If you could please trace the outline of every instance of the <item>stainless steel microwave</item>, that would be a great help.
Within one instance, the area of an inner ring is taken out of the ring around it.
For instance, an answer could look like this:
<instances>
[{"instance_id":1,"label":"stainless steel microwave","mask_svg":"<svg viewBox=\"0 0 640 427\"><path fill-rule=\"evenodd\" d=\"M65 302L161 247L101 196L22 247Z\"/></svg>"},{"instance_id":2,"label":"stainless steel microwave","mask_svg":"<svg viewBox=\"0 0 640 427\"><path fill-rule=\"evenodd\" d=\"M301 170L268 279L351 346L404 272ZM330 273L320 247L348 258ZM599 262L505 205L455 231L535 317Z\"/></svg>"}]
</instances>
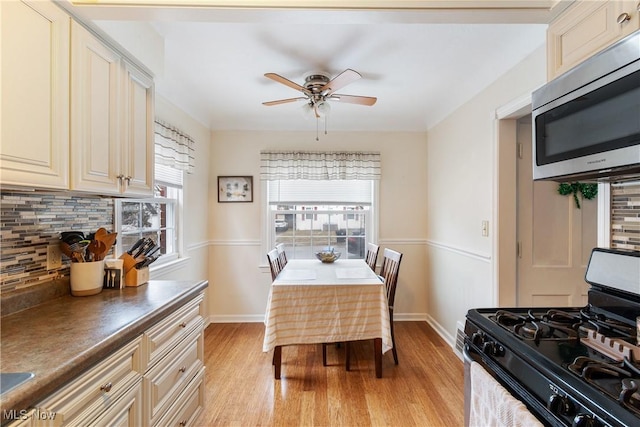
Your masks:
<instances>
[{"instance_id":1,"label":"stainless steel microwave","mask_svg":"<svg viewBox=\"0 0 640 427\"><path fill-rule=\"evenodd\" d=\"M640 31L637 31L543 86L532 94L533 162L533 180L578 181L610 181L640 178Z\"/></svg>"}]
</instances>

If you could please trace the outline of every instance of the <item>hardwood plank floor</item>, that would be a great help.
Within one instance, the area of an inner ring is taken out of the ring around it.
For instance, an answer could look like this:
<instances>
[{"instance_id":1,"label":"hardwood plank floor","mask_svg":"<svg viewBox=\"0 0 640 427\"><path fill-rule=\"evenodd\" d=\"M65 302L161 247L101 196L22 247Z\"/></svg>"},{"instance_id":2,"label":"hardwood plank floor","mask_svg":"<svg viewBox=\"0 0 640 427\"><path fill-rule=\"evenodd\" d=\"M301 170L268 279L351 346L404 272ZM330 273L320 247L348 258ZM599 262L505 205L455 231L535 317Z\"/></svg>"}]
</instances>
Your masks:
<instances>
[{"instance_id":1,"label":"hardwood plank floor","mask_svg":"<svg viewBox=\"0 0 640 427\"><path fill-rule=\"evenodd\" d=\"M464 421L463 398L463 363L426 322L394 322L399 364L395 365L390 351L383 356L383 378L376 379L373 356L373 341L365 341L352 344L351 372L346 372L344 365L344 346L327 346L327 367L322 366L321 345L303 345L282 347L282 380L274 380L271 353L262 353L264 325L260 323L226 324L210 324L205 331L206 392L204 410L195 423L200 426L462 426Z\"/></svg>"}]
</instances>

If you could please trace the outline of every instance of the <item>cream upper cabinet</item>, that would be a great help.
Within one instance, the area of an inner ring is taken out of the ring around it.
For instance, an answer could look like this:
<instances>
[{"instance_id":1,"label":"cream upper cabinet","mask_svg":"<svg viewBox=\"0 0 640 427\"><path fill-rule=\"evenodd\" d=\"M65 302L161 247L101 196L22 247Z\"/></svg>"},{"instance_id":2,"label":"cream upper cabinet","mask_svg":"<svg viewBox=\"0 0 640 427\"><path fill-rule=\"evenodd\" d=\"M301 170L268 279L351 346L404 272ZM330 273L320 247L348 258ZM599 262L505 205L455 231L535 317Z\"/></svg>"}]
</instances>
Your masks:
<instances>
[{"instance_id":1,"label":"cream upper cabinet","mask_svg":"<svg viewBox=\"0 0 640 427\"><path fill-rule=\"evenodd\" d=\"M153 81L80 24L73 22L71 32L71 190L103 194L135 196L150 196L153 191Z\"/></svg>"},{"instance_id":2,"label":"cream upper cabinet","mask_svg":"<svg viewBox=\"0 0 640 427\"><path fill-rule=\"evenodd\" d=\"M53 3L37 1L0 1L1 29L1 59L0 170L0 185L26 185L34 187L65 189L69 188L69 33L70 17Z\"/></svg>"},{"instance_id":3,"label":"cream upper cabinet","mask_svg":"<svg viewBox=\"0 0 640 427\"><path fill-rule=\"evenodd\" d=\"M548 81L569 70L579 63L618 40L640 28L640 0L611 0L605 1L577 0L572 5L550 24L547 34L547 45Z\"/></svg>"},{"instance_id":4,"label":"cream upper cabinet","mask_svg":"<svg viewBox=\"0 0 640 427\"><path fill-rule=\"evenodd\" d=\"M124 115L124 129L126 133L123 139L124 143L121 157L124 185L124 190L127 195L153 195L154 163L154 98L154 88L152 79L132 64L125 60L123 64L124 76L123 80L125 105L122 111Z\"/></svg>"}]
</instances>

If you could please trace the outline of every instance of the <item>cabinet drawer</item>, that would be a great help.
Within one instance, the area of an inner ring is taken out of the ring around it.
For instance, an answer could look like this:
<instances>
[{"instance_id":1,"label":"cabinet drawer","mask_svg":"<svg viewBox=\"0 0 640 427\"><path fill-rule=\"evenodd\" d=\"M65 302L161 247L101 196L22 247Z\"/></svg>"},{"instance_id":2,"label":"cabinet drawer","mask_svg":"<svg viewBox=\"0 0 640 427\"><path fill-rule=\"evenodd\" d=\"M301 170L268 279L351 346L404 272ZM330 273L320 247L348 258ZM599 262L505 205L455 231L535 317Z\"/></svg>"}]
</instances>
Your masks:
<instances>
[{"instance_id":1,"label":"cabinet drawer","mask_svg":"<svg viewBox=\"0 0 640 427\"><path fill-rule=\"evenodd\" d=\"M192 426L204 407L205 385L204 381L205 367L202 367L196 376L161 420L155 426L172 427L183 427Z\"/></svg>"},{"instance_id":2,"label":"cabinet drawer","mask_svg":"<svg viewBox=\"0 0 640 427\"><path fill-rule=\"evenodd\" d=\"M175 400L197 373L203 365L203 345L202 322L201 326L191 332L189 336L169 353L166 357L155 366L144 376L145 400L148 406L149 417L152 425Z\"/></svg>"},{"instance_id":3,"label":"cabinet drawer","mask_svg":"<svg viewBox=\"0 0 640 427\"><path fill-rule=\"evenodd\" d=\"M189 302L172 314L144 333L146 366L150 369L156 363L192 331L197 327L202 328L203 318L203 309L202 305L204 295L200 294L196 298Z\"/></svg>"},{"instance_id":4,"label":"cabinet drawer","mask_svg":"<svg viewBox=\"0 0 640 427\"><path fill-rule=\"evenodd\" d=\"M142 383L140 378L137 383L126 392L123 396L96 419L90 422L91 427L110 427L108 426L137 427L142 426Z\"/></svg>"},{"instance_id":5,"label":"cabinet drawer","mask_svg":"<svg viewBox=\"0 0 640 427\"><path fill-rule=\"evenodd\" d=\"M44 401L37 405L40 412L55 413L55 419L51 421L51 425L87 425L105 410L117 402L135 383L140 381L142 363L141 336L120 349L114 354Z\"/></svg>"}]
</instances>

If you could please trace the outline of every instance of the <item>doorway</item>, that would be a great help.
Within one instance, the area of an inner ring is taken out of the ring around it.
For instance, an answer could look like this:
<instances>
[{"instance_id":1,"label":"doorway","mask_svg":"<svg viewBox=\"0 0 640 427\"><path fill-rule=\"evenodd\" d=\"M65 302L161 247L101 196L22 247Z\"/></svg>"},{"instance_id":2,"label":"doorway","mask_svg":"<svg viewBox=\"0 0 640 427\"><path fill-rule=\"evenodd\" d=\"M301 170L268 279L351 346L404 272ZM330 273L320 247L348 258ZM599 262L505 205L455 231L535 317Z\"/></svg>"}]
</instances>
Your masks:
<instances>
[{"instance_id":1,"label":"doorway","mask_svg":"<svg viewBox=\"0 0 640 427\"><path fill-rule=\"evenodd\" d=\"M584 274L591 250L597 243L597 200L579 200L582 208L578 210L572 197L559 195L557 191L558 182L532 182L531 130L531 96L525 96L498 111L496 115L496 159L497 163L496 184L497 200L494 221L496 225L496 234L494 238L494 250L497 304L502 307L527 306L581 306L586 304L586 293L588 286L584 281Z\"/></svg>"}]
</instances>

